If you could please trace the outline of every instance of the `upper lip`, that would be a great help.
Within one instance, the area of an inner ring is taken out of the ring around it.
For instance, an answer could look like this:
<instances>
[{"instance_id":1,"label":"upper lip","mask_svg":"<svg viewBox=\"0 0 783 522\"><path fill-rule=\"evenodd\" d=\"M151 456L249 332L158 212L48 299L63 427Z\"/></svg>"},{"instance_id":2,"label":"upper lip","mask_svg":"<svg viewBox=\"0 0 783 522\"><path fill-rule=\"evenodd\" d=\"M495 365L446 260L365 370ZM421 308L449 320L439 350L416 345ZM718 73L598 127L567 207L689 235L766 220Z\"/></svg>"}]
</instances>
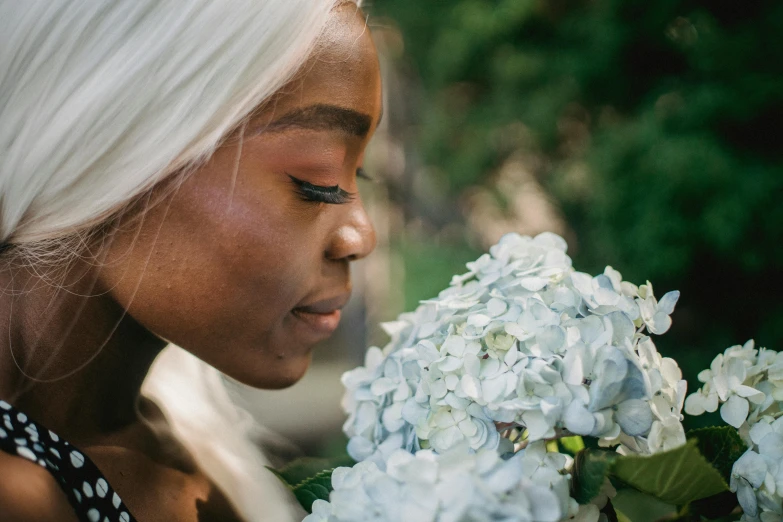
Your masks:
<instances>
[{"instance_id":1,"label":"upper lip","mask_svg":"<svg viewBox=\"0 0 783 522\"><path fill-rule=\"evenodd\" d=\"M307 313L322 314L329 314L344 307L350 299L351 292L349 291L333 297L315 301L295 307L294 310Z\"/></svg>"}]
</instances>

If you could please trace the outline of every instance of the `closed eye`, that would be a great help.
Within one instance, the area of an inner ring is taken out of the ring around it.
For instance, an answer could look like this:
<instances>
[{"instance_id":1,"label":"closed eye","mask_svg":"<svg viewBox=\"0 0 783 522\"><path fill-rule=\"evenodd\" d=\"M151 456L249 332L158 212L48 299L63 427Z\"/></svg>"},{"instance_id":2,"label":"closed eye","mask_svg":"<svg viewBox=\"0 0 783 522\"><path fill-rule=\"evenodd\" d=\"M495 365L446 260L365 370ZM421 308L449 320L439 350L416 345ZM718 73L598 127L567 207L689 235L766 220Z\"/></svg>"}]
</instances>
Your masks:
<instances>
[{"instance_id":1,"label":"closed eye","mask_svg":"<svg viewBox=\"0 0 783 522\"><path fill-rule=\"evenodd\" d=\"M316 185L300 179L288 174L289 177L294 184L297 194L305 201L332 204L346 204L353 200L357 194L348 192L342 189L338 185L330 186L326 186Z\"/></svg>"}]
</instances>

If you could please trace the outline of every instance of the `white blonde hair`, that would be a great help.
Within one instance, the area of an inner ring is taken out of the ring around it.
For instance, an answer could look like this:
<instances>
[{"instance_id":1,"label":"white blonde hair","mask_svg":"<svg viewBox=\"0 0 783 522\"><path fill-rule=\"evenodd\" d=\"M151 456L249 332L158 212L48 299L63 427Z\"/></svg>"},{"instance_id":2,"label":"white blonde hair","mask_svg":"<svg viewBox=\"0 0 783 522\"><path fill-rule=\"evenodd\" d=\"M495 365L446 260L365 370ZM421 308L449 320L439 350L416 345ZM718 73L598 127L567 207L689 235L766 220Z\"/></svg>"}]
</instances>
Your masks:
<instances>
[{"instance_id":1,"label":"white blonde hair","mask_svg":"<svg viewBox=\"0 0 783 522\"><path fill-rule=\"evenodd\" d=\"M287 83L310 56L335 6L346 0L0 0L0 245L22 250L44 244L50 247L95 229L165 178L208 159L221 141L263 102ZM256 429L233 404L218 372L179 349L168 348L153 367L142 391L156 397L178 436L246 519L283 521L295 518L271 474L262 467L266 462L247 436Z\"/></svg>"},{"instance_id":2,"label":"white blonde hair","mask_svg":"<svg viewBox=\"0 0 783 522\"><path fill-rule=\"evenodd\" d=\"M250 112L286 83L309 55L337 0L0 0L0 242L20 245L68 235L101 222L124 204L182 167L210 156L222 139Z\"/></svg>"}]
</instances>

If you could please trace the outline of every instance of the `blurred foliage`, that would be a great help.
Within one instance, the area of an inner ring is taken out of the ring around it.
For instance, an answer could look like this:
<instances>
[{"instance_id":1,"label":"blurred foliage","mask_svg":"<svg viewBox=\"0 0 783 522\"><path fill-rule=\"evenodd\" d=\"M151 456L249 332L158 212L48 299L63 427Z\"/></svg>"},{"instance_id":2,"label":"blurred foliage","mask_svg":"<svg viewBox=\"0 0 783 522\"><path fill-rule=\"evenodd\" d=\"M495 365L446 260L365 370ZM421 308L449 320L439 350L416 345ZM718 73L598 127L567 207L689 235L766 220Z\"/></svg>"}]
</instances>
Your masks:
<instances>
[{"instance_id":1,"label":"blurred foliage","mask_svg":"<svg viewBox=\"0 0 783 522\"><path fill-rule=\"evenodd\" d=\"M401 255L405 270L404 293L405 299L403 308L407 311L414 310L418 304L420 300L435 296L442 290L448 286L453 275L466 272L465 263L480 257L481 252L473 249L466 245L437 241L417 241L410 238L400 237L394 246Z\"/></svg>"},{"instance_id":2,"label":"blurred foliage","mask_svg":"<svg viewBox=\"0 0 783 522\"><path fill-rule=\"evenodd\" d=\"M370 11L381 26L385 18L401 31L405 47L404 64L420 84L412 140L427 171L445 179L455 203L469 186L488 184L493 172L515 152L530 147L515 129L524 125L526 137L546 160L538 176L560 208L576 238L571 253L579 269L595 273L610 263L633 282L655 281L659 294L676 287L683 292L671 332L658 341L662 351L679 359L694 390L695 374L718 351L752 337L772 349L783 349L782 304L777 292L783 268L783 47L783 3L776 0L737 2L733 0L447 0L375 0ZM458 272L444 257L450 252L430 246L408 246L408 287L424 286L429 294L413 292L415 299L430 296L431 271Z\"/></svg>"}]
</instances>

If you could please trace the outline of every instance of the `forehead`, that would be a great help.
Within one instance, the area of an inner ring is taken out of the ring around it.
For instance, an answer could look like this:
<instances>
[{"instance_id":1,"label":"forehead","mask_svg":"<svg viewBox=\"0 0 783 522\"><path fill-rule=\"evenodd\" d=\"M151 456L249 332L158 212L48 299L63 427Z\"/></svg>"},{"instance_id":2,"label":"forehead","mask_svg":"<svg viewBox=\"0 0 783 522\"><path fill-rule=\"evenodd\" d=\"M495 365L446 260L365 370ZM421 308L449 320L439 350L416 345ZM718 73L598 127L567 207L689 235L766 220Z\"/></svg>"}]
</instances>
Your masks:
<instances>
[{"instance_id":1,"label":"forehead","mask_svg":"<svg viewBox=\"0 0 783 522\"><path fill-rule=\"evenodd\" d=\"M297 108L322 104L335 105L365 114L377 119L381 104L381 81L377 53L362 11L353 4L345 4L335 9L322 37L313 54L292 81L280 91L273 101L264 111L271 120Z\"/></svg>"}]
</instances>

